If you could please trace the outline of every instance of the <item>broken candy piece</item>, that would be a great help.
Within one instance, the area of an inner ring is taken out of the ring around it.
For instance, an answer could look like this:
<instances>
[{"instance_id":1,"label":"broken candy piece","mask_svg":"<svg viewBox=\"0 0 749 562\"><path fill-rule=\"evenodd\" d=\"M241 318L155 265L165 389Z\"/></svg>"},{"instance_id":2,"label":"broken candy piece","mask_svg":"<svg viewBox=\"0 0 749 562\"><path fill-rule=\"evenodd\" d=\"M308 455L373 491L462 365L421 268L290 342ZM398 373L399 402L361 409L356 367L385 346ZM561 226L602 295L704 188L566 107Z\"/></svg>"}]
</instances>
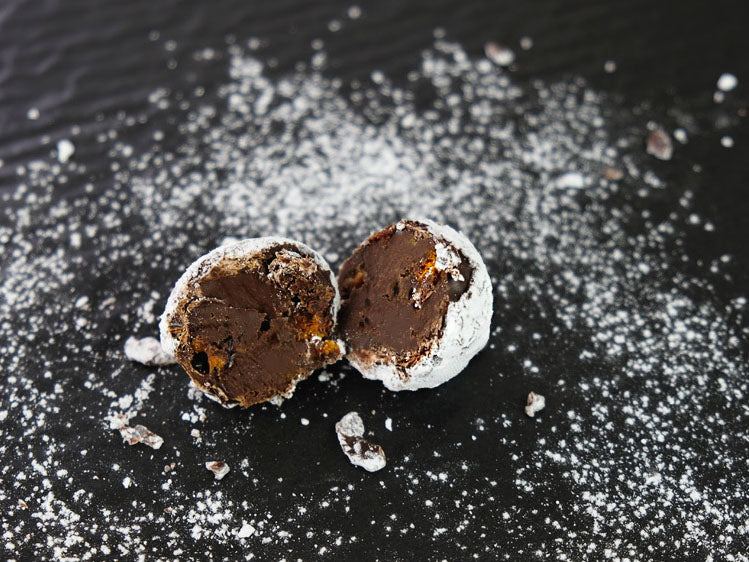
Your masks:
<instances>
[{"instance_id":1,"label":"broken candy piece","mask_svg":"<svg viewBox=\"0 0 749 562\"><path fill-rule=\"evenodd\" d=\"M342 345L334 337L339 298L336 281L324 259L304 244L280 238L259 238L239 241L216 249L195 261L180 278L171 293L160 322L161 342L165 350L172 353L197 387L226 407L251 405L290 397L299 381L305 379L316 369L338 360L342 354Z\"/></svg>"},{"instance_id":2,"label":"broken candy piece","mask_svg":"<svg viewBox=\"0 0 749 562\"><path fill-rule=\"evenodd\" d=\"M460 373L488 341L492 312L492 288L487 270L477 250L464 236L451 228L424 220L403 220L370 236L342 265L338 278L342 299L339 321L341 332L347 347L347 359L367 378L381 380L389 390L414 390L438 386Z\"/></svg>"},{"instance_id":3,"label":"broken candy piece","mask_svg":"<svg viewBox=\"0 0 749 562\"><path fill-rule=\"evenodd\" d=\"M609 167L604 170L604 176L609 180L614 180L614 181L622 179L624 177L624 173L618 169Z\"/></svg>"},{"instance_id":4,"label":"broken candy piece","mask_svg":"<svg viewBox=\"0 0 749 562\"><path fill-rule=\"evenodd\" d=\"M341 448L353 465L361 467L370 472L382 469L386 464L385 454L382 447L363 438L364 432L364 423L357 412L348 412L340 421L336 423L335 428Z\"/></svg>"},{"instance_id":5,"label":"broken candy piece","mask_svg":"<svg viewBox=\"0 0 749 562\"><path fill-rule=\"evenodd\" d=\"M493 42L487 42L484 46L484 52L487 58L497 65L505 67L511 65L515 60L515 53L509 47Z\"/></svg>"},{"instance_id":6,"label":"broken candy piece","mask_svg":"<svg viewBox=\"0 0 749 562\"><path fill-rule=\"evenodd\" d=\"M159 366L172 364L176 362L175 358L164 350L159 340L152 337L147 337L139 339L131 336L126 340L124 348L125 355L130 360L149 366Z\"/></svg>"},{"instance_id":7,"label":"broken candy piece","mask_svg":"<svg viewBox=\"0 0 749 562\"><path fill-rule=\"evenodd\" d=\"M223 461L210 461L205 463L206 468L214 473L215 480L220 480L224 478L230 469L229 465Z\"/></svg>"},{"instance_id":8,"label":"broken candy piece","mask_svg":"<svg viewBox=\"0 0 749 562\"><path fill-rule=\"evenodd\" d=\"M646 141L646 152L658 159L666 161L671 159L674 151L673 144L669 135L661 129L655 129L648 134Z\"/></svg>"},{"instance_id":9,"label":"broken candy piece","mask_svg":"<svg viewBox=\"0 0 749 562\"><path fill-rule=\"evenodd\" d=\"M154 449L159 449L163 443L163 438L149 430L148 428L142 425L138 425L134 426L123 426L119 428L119 430L124 442L126 442L131 446L138 443L142 443Z\"/></svg>"},{"instance_id":10,"label":"broken candy piece","mask_svg":"<svg viewBox=\"0 0 749 562\"><path fill-rule=\"evenodd\" d=\"M525 408L525 413L530 417L534 417L536 413L544 409L545 405L545 397L539 394L533 393L535 392L530 392L527 398L527 402Z\"/></svg>"}]
</instances>

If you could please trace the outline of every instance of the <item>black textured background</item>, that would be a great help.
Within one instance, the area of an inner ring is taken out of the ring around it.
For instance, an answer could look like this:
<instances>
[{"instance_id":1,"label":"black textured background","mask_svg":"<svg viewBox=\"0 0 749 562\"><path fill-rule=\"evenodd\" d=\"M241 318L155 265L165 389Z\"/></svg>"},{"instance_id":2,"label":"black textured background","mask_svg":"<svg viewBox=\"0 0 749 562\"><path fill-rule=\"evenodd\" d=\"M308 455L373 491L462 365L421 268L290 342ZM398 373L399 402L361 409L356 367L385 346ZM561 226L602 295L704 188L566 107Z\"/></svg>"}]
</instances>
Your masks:
<instances>
[{"instance_id":1,"label":"black textured background","mask_svg":"<svg viewBox=\"0 0 749 562\"><path fill-rule=\"evenodd\" d=\"M105 130L119 112L148 111L147 95L158 87L178 88L194 82L206 85L225 79L225 64L219 63L199 76L177 69L165 70L168 59L187 59L196 48L224 45L227 37L258 37L268 41L263 53L278 59L277 73L283 73L311 55L310 40L324 36L330 74L346 79L367 77L373 69L385 70L395 81L418 63L421 50L432 44L434 28L441 27L473 55L482 53L485 41L497 39L516 48L520 37L531 36L535 47L524 54L516 74L520 79L535 77L550 80L579 74L600 90L621 95L622 105L635 106L643 102L654 117L666 117L675 107L696 117L704 133L683 149L684 159L701 162L708 182L721 186L721 190L698 194L698 207L721 221L725 250L745 256L749 198L744 195L748 170L739 150L723 151L711 119L717 111L712 99L716 77L728 68L739 78L742 91L749 66L749 33L744 29L749 8L744 2L553 1L513 2L396 1L360 2L367 24L347 26L337 33L327 32L327 22L344 18L349 3L320 1L229 2L110 2L54 1L28 2L9 0L0 5L0 154L8 165L47 152L38 140L44 134L54 137L76 124L85 130ZM96 147L77 146L78 155L91 153L88 168L96 170ZM749 131L744 127L732 132L738 147L744 146ZM37 107L43 117L33 122L25 118L28 107ZM609 59L616 60L617 72L606 75L602 65ZM166 40L178 42L174 53L164 50ZM148 41L151 30L159 31L160 41ZM0 177L5 178L12 166L6 166Z\"/></svg>"},{"instance_id":2,"label":"black textured background","mask_svg":"<svg viewBox=\"0 0 749 562\"><path fill-rule=\"evenodd\" d=\"M749 11L745 2L656 1L457 1L453 0L360 2L365 24L346 26L335 34L326 29L330 19L343 19L348 3L327 1L193 2L172 0L107 2L6 0L0 4L0 159L0 190L14 186L14 166L49 152L41 137L67 137L70 125L80 125L83 134L76 138L76 158L86 163L91 179L107 184L103 147L92 139L117 121L117 111L149 113L148 94L158 87L183 88L193 83L210 86L226 79L225 60L190 71L167 68L168 59L185 60L199 47L225 45L227 34L243 40L254 35L268 41L263 56L277 57L280 74L311 55L310 40L323 36L329 59L327 73L347 79L367 77L373 69L382 69L397 81L419 62L420 50L431 45L435 26L479 56L487 39L516 46L521 36L533 37L534 47L520 58L515 75L520 79L536 77L549 81L579 74L600 90L619 96L623 106L639 108L666 124L673 123L673 107L695 116L701 132L678 150L677 162L702 164L704 189L696 191L695 209L721 226L717 237L697 231L687 239L689 254L708 261L727 252L735 256L734 281L721 288L725 299L744 293L749 279L749 158L749 129L743 124L730 130L737 146L729 151L720 146L712 97L717 77L728 69L738 77L742 96L749 81ZM328 391L314 379L283 409L288 418L279 422L275 409L258 408L249 424L241 420L244 413L209 407L209 433L225 429L236 440L237 458L251 457L255 473L266 475L261 488L232 474L219 484L238 501L246 499L258 513L277 511L296 497L322 497L331 486L357 483L349 514L335 509L320 512L314 526L359 537L359 542L337 550L335 556L390 559L464 558L460 540L442 542L433 552L431 521L423 532L383 539L380 529L387 517L397 512L400 525L414 518L423 502L438 493L459 499L461 490L414 486L414 497L401 496L390 472L368 475L351 467L342 456L329 426L344 413L357 407L385 440L387 454L395 460L410 454L412 466L458 471L466 457L497 482L497 512L516 503L513 475L505 473L504 449L470 441L477 412L504 410L520 420L527 387L516 359L499 351L482 353L470 366L471 374L429 393L388 394L379 384L348 376L339 392ZM134 499L156 511L173 506L159 489L163 465L174 458L169 451L200 457L187 433L171 430L185 402L169 395L184 382L174 370L174 382L159 384L151 399L160 403L161 418L148 425L167 440L162 450L123 447L117 434L98 429L98 420L86 418L86 390L71 390L70 409L58 415L97 429L90 431L55 423L50 430L54 438L68 443L70 463L100 501L126 524ZM574 516L564 511L569 493L551 473L534 502L539 517L563 518L574 527ZM236 560L246 554L231 541L192 541L189 528L176 528L186 558L212 555ZM527 557L495 521L486 526L487 560L509 553L511 559ZM253 548L257 559L314 558L318 544L296 543ZM555 372L575 372L578 352L573 342L559 342L548 350L546 367ZM147 545L146 558L171 557L161 524L136 530ZM198 462L196 469L182 468L176 478L185 493L214 485ZM136 470L147 484L126 490L108 472L113 462ZM532 447L538 427L515 423L508 436ZM560 397L544 414L551 424L575 403L573 395ZM408 416L410 431L383 432L385 417ZM121 328L113 318L97 348L105 351ZM531 551L556 538L548 527L540 526ZM679 181L688 164L657 170L667 179ZM40 545L22 553L22 559L54 556ZM653 560L672 559L670 547L655 547ZM608 58L617 61L617 72L606 75L602 66ZM500 370L509 374L500 382L480 375ZM40 120L25 119L30 106L40 109ZM178 42L174 53L163 50L166 39ZM312 426L301 432L299 417L309 417ZM13 451L5 451L3 464L13 466ZM707 553L697 549L689 555L704 560ZM159 30L160 41L149 41L150 31ZM153 279L160 290L172 280ZM508 385L487 393L483 385ZM527 319L543 331L542 320ZM150 370L132 367L142 377ZM88 448L85 460L76 452ZM461 442L462 448L440 446ZM56 492L71 495L74 487ZM81 186L70 184L71 194Z\"/></svg>"}]
</instances>

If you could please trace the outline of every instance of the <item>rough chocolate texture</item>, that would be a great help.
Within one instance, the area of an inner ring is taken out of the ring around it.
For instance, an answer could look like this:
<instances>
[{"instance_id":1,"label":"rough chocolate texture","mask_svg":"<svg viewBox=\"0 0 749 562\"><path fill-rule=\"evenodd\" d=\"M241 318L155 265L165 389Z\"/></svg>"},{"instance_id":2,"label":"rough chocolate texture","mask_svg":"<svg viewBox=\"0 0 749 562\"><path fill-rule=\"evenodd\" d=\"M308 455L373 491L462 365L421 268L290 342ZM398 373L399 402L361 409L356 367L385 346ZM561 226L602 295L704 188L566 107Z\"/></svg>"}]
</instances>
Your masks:
<instances>
[{"instance_id":1,"label":"rough chocolate texture","mask_svg":"<svg viewBox=\"0 0 749 562\"><path fill-rule=\"evenodd\" d=\"M364 364L392 363L405 370L428 354L442 333L448 305L461 297L470 285L472 273L470 263L460 251L431 234L423 224L415 221L402 221L371 236L343 264L339 274L342 303L339 319L340 329L349 349L349 356Z\"/></svg>"},{"instance_id":2,"label":"rough chocolate texture","mask_svg":"<svg viewBox=\"0 0 749 562\"><path fill-rule=\"evenodd\" d=\"M279 244L248 256L223 258L193 284L181 298L174 314L169 319L167 330L178 342L175 349L176 358L197 386L229 406L236 404L245 407L291 393L297 381L307 377L314 370L340 358L341 350L331 337L335 323L332 305L336 294L329 273L311 258L300 253L292 244Z\"/></svg>"}]
</instances>

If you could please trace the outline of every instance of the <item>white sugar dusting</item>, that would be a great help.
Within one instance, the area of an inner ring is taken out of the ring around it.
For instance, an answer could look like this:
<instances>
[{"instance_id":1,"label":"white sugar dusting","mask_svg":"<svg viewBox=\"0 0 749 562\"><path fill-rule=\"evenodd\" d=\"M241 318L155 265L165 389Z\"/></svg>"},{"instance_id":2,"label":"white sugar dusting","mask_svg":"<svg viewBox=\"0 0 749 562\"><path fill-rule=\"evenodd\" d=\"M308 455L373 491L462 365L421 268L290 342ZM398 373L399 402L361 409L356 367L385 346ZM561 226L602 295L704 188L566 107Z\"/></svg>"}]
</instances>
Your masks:
<instances>
[{"instance_id":1,"label":"white sugar dusting","mask_svg":"<svg viewBox=\"0 0 749 562\"><path fill-rule=\"evenodd\" d=\"M748 305L744 294L726 295L715 287L732 286L734 259L717 248L711 260L689 255L687 238L721 230L720 221L695 207L695 190L715 190L696 174L684 186L658 176L659 166L682 167L679 159L656 163L642 148L650 132L641 117L576 79L553 83L517 80L499 63L471 58L460 46L440 39L400 86L382 71L372 85L348 84L313 69L267 74L257 39L210 54L228 62L229 74L215 95L195 86L194 94L160 89L152 97L153 124L148 115L128 116L94 139L75 136L78 147L95 140L108 150L111 179L90 179L78 156L62 164L53 155L15 165L9 188L0 193L2 261L0 289L0 366L4 374L0 442L3 460L2 527L7 559L42 553L49 559L191 557L188 543L198 541L206 557L340 558L365 541L382 544L419 538L459 559L531 558L569 560L707 559L745 561L749 519L746 497L747 335L740 326ZM128 335L154 333L160 296L191 261L222 241L271 234L307 241L335 266L370 232L404 216L428 216L463 231L490 265L497 311L486 358L502 375L469 370L449 388L421 392L437 416L408 410L402 396L371 395L399 412L392 439L411 434L420 447L391 449L388 469L371 476L348 468L327 425L295 423L324 414L354 375L307 382L304 391L327 400L289 418L282 435L308 443L341 463L326 465L287 447L278 447L277 459L254 459L250 451L284 415L264 408L236 420L187 389L186 377L174 367L143 376L143 370L121 354ZM553 389L554 406L543 413L543 423L531 423L502 390L505 376L524 388ZM117 431L142 425L169 437L158 449L124 446ZM439 414L449 405L472 410L460 441L451 440ZM210 482L200 459L221 458L232 465L231 487ZM375 492L396 499L387 516L357 517ZM278 481L277 472L299 462L314 488ZM145 128L154 146L135 148L127 141L137 126ZM454 397L453 388L481 388L481 394ZM497 464L488 470L477 451L489 451ZM335 517L341 528L319 526L322 516ZM59 198L59 190L75 181L80 190ZM521 424L524 441L511 437ZM690 144L702 133L688 129ZM158 129L175 120L175 130Z\"/></svg>"}]
</instances>

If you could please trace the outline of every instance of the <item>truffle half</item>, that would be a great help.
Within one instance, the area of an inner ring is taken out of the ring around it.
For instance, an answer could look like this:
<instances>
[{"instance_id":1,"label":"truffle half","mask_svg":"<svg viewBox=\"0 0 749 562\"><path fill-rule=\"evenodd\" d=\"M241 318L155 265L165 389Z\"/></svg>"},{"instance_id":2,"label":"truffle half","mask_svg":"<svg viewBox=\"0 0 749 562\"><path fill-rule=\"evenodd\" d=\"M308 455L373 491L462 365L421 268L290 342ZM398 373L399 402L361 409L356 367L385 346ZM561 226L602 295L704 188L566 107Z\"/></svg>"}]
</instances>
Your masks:
<instances>
[{"instance_id":1,"label":"truffle half","mask_svg":"<svg viewBox=\"0 0 749 562\"><path fill-rule=\"evenodd\" d=\"M438 386L461 372L472 357L484 347L488 341L492 311L492 288L487 270L475 247L461 234L449 227L424 220L403 220L372 235L343 263L338 278L342 299L339 326L348 350L347 359L367 378L381 380L390 390L413 390Z\"/></svg>"},{"instance_id":2,"label":"truffle half","mask_svg":"<svg viewBox=\"0 0 749 562\"><path fill-rule=\"evenodd\" d=\"M305 379L316 369L339 359L342 354L341 345L333 337L340 300L335 279L324 259L304 244L288 240L268 237L244 240L217 248L194 262L177 282L168 300L160 325L162 347L173 354L197 387L226 407L239 406L246 407L262 402L291 396L298 381Z\"/></svg>"}]
</instances>

